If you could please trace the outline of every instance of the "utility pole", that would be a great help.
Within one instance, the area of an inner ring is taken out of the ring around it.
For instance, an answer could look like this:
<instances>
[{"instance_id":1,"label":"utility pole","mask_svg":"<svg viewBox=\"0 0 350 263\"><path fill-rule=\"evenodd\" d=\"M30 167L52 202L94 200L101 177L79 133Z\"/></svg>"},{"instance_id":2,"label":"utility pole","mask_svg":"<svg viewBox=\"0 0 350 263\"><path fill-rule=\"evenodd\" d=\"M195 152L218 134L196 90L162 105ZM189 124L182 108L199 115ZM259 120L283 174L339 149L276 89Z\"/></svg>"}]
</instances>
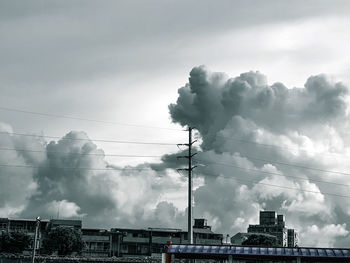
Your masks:
<instances>
[{"instance_id":1,"label":"utility pole","mask_svg":"<svg viewBox=\"0 0 350 263\"><path fill-rule=\"evenodd\" d=\"M184 145L183 146L188 146L188 155L186 156L178 156L177 159L184 158L188 159L188 168L177 169L178 171L185 170L183 171L188 171L188 240L189 244L193 244L193 233L192 206L192 170L197 167L196 166L192 166L192 160L193 156L197 154L197 153L192 154L192 146L197 140L192 141L192 133L193 127L189 127L188 129L189 135L189 140L187 144L178 144L178 146Z\"/></svg>"},{"instance_id":2,"label":"utility pole","mask_svg":"<svg viewBox=\"0 0 350 263\"><path fill-rule=\"evenodd\" d=\"M41 219L39 218L41 217L37 217L36 220L36 225L34 237L33 251L32 254L32 263L36 262L35 261L35 255L37 244L37 240L38 232L40 224Z\"/></svg>"}]
</instances>

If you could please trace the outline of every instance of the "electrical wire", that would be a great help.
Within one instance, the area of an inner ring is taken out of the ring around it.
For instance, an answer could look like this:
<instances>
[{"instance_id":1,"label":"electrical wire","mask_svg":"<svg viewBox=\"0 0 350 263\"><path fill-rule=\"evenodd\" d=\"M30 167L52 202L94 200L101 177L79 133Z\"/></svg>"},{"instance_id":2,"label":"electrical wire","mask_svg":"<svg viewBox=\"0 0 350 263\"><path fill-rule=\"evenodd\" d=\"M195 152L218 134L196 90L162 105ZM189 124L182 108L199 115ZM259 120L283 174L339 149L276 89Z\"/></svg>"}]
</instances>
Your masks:
<instances>
[{"instance_id":1,"label":"electrical wire","mask_svg":"<svg viewBox=\"0 0 350 263\"><path fill-rule=\"evenodd\" d=\"M262 185L276 187L284 189L294 190L304 192L314 193L319 194L328 195L337 197L346 198L350 199L350 196L342 195L331 193L318 191L314 191L300 188L296 188L284 186L277 185L273 184L263 183L252 180L242 179L238 179L235 177L231 177L222 175L218 175L221 177L228 179L234 180L240 182L238 181L249 182ZM201 173L204 174L213 176L219 176L215 174L205 173Z\"/></svg>"},{"instance_id":2,"label":"electrical wire","mask_svg":"<svg viewBox=\"0 0 350 263\"><path fill-rule=\"evenodd\" d=\"M317 171L322 172L338 174L343 175L350 175L350 173L348 173L336 171L329 170L312 167L305 166L301 165L294 164L282 162L269 160L259 158L246 155L243 157L246 157L250 159L259 161L264 162L272 163L286 166L299 168L304 169Z\"/></svg>"},{"instance_id":3,"label":"electrical wire","mask_svg":"<svg viewBox=\"0 0 350 263\"><path fill-rule=\"evenodd\" d=\"M339 186L350 186L349 184L337 183L326 181L316 179L299 177L295 176L285 175L284 174L271 172L258 170L256 169L242 167L226 163L211 162L209 161L198 159L200 161L210 164L226 166L235 168L247 171L253 171L251 172L261 173L279 176L286 177L308 181L320 182L321 183L331 184Z\"/></svg>"},{"instance_id":4,"label":"electrical wire","mask_svg":"<svg viewBox=\"0 0 350 263\"><path fill-rule=\"evenodd\" d=\"M77 153L71 152L51 151L35 150L25 149L5 148L0 148L0 151L13 151L24 152L41 153L50 154L48 153L63 154L73 155L92 156L102 156L121 157L141 157L139 158L147 157L154 158L152 157L159 158L163 156L161 155L136 155L116 154L108 154L88 153Z\"/></svg>"},{"instance_id":5,"label":"electrical wire","mask_svg":"<svg viewBox=\"0 0 350 263\"><path fill-rule=\"evenodd\" d=\"M264 162L277 164L286 166L299 168L303 169L312 170L320 172L331 173L343 175L350 175L350 173L343 172L337 171L329 170L318 168L306 166L296 164L288 163L277 161L269 160L255 157L247 155L241 156L250 159L259 161Z\"/></svg>"},{"instance_id":6,"label":"electrical wire","mask_svg":"<svg viewBox=\"0 0 350 263\"><path fill-rule=\"evenodd\" d=\"M83 121L93 122L97 123L112 124L116 125L132 127L143 128L160 129L176 131L184 131L184 130L172 128L164 127L151 126L145 125L131 124L119 122L115 122L109 121L100 120L84 118L65 115L54 114L38 112L19 109L10 108L6 107L0 107L0 110L13 112L29 114L47 117L61 118L68 119Z\"/></svg>"},{"instance_id":7,"label":"electrical wire","mask_svg":"<svg viewBox=\"0 0 350 263\"><path fill-rule=\"evenodd\" d=\"M302 149L289 147L280 146L269 144L261 143L248 140L241 139L232 137L228 137L219 135L216 135L216 137L222 138L234 141L238 141L240 142L253 144L266 147L270 147L282 149L287 149L293 151L301 151L307 153L318 154L323 155L334 156L332 157L337 156L341 158L350 158L339 153L319 153L319 152Z\"/></svg>"},{"instance_id":8,"label":"electrical wire","mask_svg":"<svg viewBox=\"0 0 350 263\"><path fill-rule=\"evenodd\" d=\"M46 166L26 165L18 165L4 164L0 164L0 167L4 167L23 168L29 168L48 169L46 168L54 169L58 169L77 170L85 170L104 171L111 171L116 170L120 171L129 170L139 171L148 170L153 170L150 168L114 168L116 167L108 168L99 168L79 167L72 167L50 166Z\"/></svg>"},{"instance_id":9,"label":"electrical wire","mask_svg":"<svg viewBox=\"0 0 350 263\"><path fill-rule=\"evenodd\" d=\"M64 140L81 141L85 141L104 142L112 143L127 144L132 144L151 145L170 146L174 146L178 145L174 143L152 142L130 141L113 140L93 139L73 138L61 137L57 136L41 135L27 134L10 132L6 132L0 131L0 135L3 134L19 136L30 137L39 137L46 138Z\"/></svg>"}]
</instances>

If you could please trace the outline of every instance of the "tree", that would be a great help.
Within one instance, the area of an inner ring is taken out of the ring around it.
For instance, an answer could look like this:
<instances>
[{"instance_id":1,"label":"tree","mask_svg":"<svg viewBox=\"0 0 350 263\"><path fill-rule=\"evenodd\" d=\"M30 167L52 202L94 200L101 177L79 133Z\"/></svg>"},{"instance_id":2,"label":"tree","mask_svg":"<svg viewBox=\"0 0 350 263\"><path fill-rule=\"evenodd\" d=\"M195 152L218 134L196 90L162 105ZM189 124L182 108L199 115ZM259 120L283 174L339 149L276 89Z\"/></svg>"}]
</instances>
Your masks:
<instances>
[{"instance_id":1,"label":"tree","mask_svg":"<svg viewBox=\"0 0 350 263\"><path fill-rule=\"evenodd\" d=\"M42 245L42 250L44 253L51 254L55 252L61 256L69 255L75 252L79 254L81 253L84 246L84 243L82 239L81 232L73 228L63 227L58 227L51 230L48 234L46 238L44 238Z\"/></svg>"},{"instance_id":2,"label":"tree","mask_svg":"<svg viewBox=\"0 0 350 263\"><path fill-rule=\"evenodd\" d=\"M259 234L251 234L246 240L242 242L242 245L246 245L263 246L276 246L277 244L277 238L274 236Z\"/></svg>"},{"instance_id":3,"label":"tree","mask_svg":"<svg viewBox=\"0 0 350 263\"><path fill-rule=\"evenodd\" d=\"M20 231L10 233L6 232L2 232L1 234L0 245L0 252L17 253L22 253L25 249L29 249L32 243L32 239L26 232Z\"/></svg>"}]
</instances>

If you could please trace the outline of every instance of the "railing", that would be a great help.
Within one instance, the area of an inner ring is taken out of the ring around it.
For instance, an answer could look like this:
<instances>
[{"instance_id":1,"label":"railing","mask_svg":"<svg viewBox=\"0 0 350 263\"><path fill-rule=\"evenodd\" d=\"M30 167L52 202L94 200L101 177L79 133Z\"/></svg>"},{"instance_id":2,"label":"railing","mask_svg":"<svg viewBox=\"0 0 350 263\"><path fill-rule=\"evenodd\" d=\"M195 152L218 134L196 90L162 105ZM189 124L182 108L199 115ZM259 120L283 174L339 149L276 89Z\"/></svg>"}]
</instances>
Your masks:
<instances>
[{"instance_id":1,"label":"railing","mask_svg":"<svg viewBox=\"0 0 350 263\"><path fill-rule=\"evenodd\" d=\"M37 263L71 263L84 262L88 263L99 262L103 263L104 262L109 262L132 263L159 263L160 261L159 259L155 259L150 257L110 257L106 258L106 257L101 258L97 257L69 256L58 256L38 255L35 259ZM31 262L31 255L18 254L6 253L0 253L0 263L4 258L8 262L14 262L12 263L18 262L27 263Z\"/></svg>"}]
</instances>

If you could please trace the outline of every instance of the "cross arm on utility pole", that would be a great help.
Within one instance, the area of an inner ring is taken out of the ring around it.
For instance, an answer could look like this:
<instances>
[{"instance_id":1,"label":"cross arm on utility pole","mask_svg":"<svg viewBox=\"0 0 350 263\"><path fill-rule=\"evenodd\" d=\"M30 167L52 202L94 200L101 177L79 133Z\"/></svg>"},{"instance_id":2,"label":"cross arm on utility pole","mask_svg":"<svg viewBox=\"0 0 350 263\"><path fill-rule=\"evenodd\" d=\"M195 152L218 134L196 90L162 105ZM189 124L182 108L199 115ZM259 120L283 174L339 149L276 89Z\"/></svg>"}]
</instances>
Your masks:
<instances>
[{"instance_id":1,"label":"cross arm on utility pole","mask_svg":"<svg viewBox=\"0 0 350 263\"><path fill-rule=\"evenodd\" d=\"M177 159L186 158L187 159L191 158L197 154L198 153L194 153L189 156L177 156Z\"/></svg>"},{"instance_id":2,"label":"cross arm on utility pole","mask_svg":"<svg viewBox=\"0 0 350 263\"><path fill-rule=\"evenodd\" d=\"M198 165L195 165L190 168L178 168L177 171L187 171L191 170L191 171L195 169L197 166Z\"/></svg>"},{"instance_id":3,"label":"cross arm on utility pole","mask_svg":"<svg viewBox=\"0 0 350 263\"><path fill-rule=\"evenodd\" d=\"M177 146L180 150L180 146L187 146L188 148L188 154L184 156L178 156L177 159L179 159L183 158L188 159L188 168L182 168L176 170L178 171L187 171L188 173L188 240L189 244L193 244L193 235L192 214L192 170L196 168L198 166L192 166L192 158L198 153L192 153L192 146L197 140L192 141L192 133L193 127L188 127L189 137L188 143L182 144L177 144Z\"/></svg>"}]
</instances>

